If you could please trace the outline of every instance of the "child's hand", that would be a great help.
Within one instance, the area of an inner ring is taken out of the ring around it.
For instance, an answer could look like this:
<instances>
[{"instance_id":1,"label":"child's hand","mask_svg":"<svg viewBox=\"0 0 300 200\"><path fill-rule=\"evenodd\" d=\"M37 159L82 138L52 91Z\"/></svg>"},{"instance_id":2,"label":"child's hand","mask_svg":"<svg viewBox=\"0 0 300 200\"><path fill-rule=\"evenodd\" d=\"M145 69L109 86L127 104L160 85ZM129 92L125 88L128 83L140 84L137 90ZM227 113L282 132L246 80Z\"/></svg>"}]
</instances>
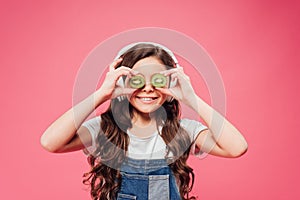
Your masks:
<instances>
[{"instance_id":1,"label":"child's hand","mask_svg":"<svg viewBox=\"0 0 300 200\"><path fill-rule=\"evenodd\" d=\"M123 86L117 84L118 80L123 76L127 76L130 77L136 73L131 69L127 67L122 66L116 69L115 69L119 64L122 60L122 58L118 58L120 59L116 60L110 64L109 68L109 72L107 72L105 79L102 85L99 90L100 90L104 93L106 101L107 100L112 99L122 95L132 94L136 90L131 88L126 88Z\"/></svg>"},{"instance_id":2,"label":"child's hand","mask_svg":"<svg viewBox=\"0 0 300 200\"><path fill-rule=\"evenodd\" d=\"M165 76L170 76L171 78L171 82L176 80L176 85L170 88L155 88L165 94L169 95L191 107L193 107L196 102L196 98L197 96L194 90L190 81L190 79L184 72L182 67L178 66L177 68L166 70L159 73L163 74Z\"/></svg>"}]
</instances>

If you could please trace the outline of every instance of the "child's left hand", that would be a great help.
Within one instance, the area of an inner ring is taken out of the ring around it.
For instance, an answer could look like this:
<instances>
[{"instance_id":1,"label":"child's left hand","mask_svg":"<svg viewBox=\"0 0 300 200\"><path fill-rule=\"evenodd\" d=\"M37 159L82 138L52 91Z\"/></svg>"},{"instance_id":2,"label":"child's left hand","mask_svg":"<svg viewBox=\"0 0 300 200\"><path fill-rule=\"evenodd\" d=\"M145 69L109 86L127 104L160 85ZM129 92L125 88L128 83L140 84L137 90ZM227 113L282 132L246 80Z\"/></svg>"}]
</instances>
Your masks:
<instances>
[{"instance_id":1,"label":"child's left hand","mask_svg":"<svg viewBox=\"0 0 300 200\"><path fill-rule=\"evenodd\" d=\"M189 77L184 73L183 69L180 65L179 67L172 69L166 70L159 73L163 74L165 76L170 76L171 78L170 82L177 80L176 85L170 88L155 88L158 90L167 95L171 96L189 106L193 108L195 107L197 96L193 88Z\"/></svg>"}]
</instances>

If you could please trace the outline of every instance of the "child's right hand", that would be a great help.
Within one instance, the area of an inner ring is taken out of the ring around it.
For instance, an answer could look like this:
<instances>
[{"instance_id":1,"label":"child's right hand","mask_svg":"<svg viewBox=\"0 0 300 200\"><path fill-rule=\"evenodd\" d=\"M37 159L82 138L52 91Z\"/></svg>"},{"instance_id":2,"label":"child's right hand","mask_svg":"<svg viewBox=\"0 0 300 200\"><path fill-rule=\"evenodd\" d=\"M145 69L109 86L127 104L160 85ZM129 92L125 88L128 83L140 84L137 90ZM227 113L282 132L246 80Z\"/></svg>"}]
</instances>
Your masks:
<instances>
[{"instance_id":1,"label":"child's right hand","mask_svg":"<svg viewBox=\"0 0 300 200\"><path fill-rule=\"evenodd\" d=\"M124 75L130 78L131 76L136 74L136 72L130 68L123 66L116 68L120 63L122 60L122 58L119 58L111 63L109 67L109 71L107 73L104 81L99 90L105 96L105 100L113 99L119 96L124 95L132 94L135 90L136 89L128 88L124 87L117 84L118 80Z\"/></svg>"}]
</instances>

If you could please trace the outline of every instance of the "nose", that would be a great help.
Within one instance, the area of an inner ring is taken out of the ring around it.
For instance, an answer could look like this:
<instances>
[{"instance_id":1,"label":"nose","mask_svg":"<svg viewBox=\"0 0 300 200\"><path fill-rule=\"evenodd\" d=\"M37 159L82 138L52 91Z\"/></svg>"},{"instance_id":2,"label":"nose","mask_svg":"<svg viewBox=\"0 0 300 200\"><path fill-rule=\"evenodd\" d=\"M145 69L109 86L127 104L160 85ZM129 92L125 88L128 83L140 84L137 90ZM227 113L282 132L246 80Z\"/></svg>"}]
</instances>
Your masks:
<instances>
[{"instance_id":1,"label":"nose","mask_svg":"<svg viewBox=\"0 0 300 200\"><path fill-rule=\"evenodd\" d=\"M146 93L150 92L153 92L154 90L153 86L152 86L151 82L146 82L145 85L142 90L144 92L148 92Z\"/></svg>"}]
</instances>

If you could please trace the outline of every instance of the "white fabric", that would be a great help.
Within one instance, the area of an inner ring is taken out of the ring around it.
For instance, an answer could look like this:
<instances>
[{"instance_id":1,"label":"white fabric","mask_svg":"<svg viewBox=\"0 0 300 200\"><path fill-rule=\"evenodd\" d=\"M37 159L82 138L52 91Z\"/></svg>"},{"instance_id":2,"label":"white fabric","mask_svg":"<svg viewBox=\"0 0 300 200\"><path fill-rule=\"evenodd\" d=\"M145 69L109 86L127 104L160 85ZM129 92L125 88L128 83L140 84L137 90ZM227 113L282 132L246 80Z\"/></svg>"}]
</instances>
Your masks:
<instances>
[{"instance_id":1,"label":"white fabric","mask_svg":"<svg viewBox=\"0 0 300 200\"><path fill-rule=\"evenodd\" d=\"M128 136L129 134L130 142L128 148L128 157L136 159L161 159L165 157L166 151L166 145L161 137L157 131L152 135L148 137L142 138L136 136L127 131ZM96 142L97 135L100 131L100 119L101 121L100 115L96 117L91 119L84 122L82 125L88 129L91 135L92 141L92 145L89 147L87 147L87 151L92 154L95 150L97 145ZM208 128L200 122L194 120L186 119L182 119L180 122L181 127L185 129L188 133L193 141L196 139L199 133ZM195 146L192 147L192 153L196 152L195 151ZM161 132L161 126L159 130Z\"/></svg>"},{"instance_id":2,"label":"white fabric","mask_svg":"<svg viewBox=\"0 0 300 200\"><path fill-rule=\"evenodd\" d=\"M152 42L134 42L136 43L132 43L127 45L120 50L114 60L116 60L123 54L131 48L135 46L135 45L142 44L149 44L159 47L168 53L172 58L176 65L177 67L178 63L177 59L172 51L166 47L160 44Z\"/></svg>"}]
</instances>

